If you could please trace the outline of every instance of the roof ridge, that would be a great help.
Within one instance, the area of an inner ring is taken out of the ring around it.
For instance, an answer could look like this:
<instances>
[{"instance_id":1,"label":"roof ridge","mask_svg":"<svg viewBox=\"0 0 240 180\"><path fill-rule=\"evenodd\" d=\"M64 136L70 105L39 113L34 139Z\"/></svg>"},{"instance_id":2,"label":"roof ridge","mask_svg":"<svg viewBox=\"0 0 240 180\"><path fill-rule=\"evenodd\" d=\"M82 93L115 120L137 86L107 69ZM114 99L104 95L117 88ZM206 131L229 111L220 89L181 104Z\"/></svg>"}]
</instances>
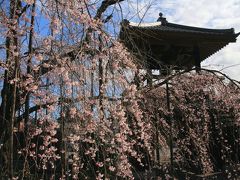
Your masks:
<instances>
[{"instance_id":1,"label":"roof ridge","mask_svg":"<svg viewBox=\"0 0 240 180\"><path fill-rule=\"evenodd\" d=\"M199 31L199 30L207 32L213 32L220 33L218 32L223 33L221 32L228 33L232 33L230 34L234 33L234 28L224 29L216 29L206 28L191 26L182 25L173 23L168 23L168 21L165 25L165 26L170 27L177 28L181 28L189 30L195 30Z\"/></svg>"}]
</instances>

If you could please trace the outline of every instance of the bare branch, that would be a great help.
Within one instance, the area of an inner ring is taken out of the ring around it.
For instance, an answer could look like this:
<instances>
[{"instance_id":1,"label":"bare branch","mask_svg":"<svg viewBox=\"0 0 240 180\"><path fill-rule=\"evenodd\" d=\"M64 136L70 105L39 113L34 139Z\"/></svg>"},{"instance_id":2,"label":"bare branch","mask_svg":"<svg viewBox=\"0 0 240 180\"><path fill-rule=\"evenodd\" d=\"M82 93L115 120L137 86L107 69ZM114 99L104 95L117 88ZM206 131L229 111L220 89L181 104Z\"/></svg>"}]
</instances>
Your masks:
<instances>
[{"instance_id":1,"label":"bare branch","mask_svg":"<svg viewBox=\"0 0 240 180\"><path fill-rule=\"evenodd\" d=\"M125 0L104 0L101 5L97 11L95 18L96 19L100 19L102 15L106 10L108 7L117 3L119 3Z\"/></svg>"}]
</instances>

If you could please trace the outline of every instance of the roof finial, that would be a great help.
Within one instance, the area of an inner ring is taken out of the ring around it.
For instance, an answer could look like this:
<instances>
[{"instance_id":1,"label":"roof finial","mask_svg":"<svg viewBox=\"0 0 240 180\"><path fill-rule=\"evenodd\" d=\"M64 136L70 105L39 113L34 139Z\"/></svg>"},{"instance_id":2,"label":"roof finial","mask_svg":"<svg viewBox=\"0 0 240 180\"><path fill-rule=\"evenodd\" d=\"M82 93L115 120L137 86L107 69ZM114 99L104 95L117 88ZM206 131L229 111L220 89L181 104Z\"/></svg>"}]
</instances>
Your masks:
<instances>
[{"instance_id":1,"label":"roof finial","mask_svg":"<svg viewBox=\"0 0 240 180\"><path fill-rule=\"evenodd\" d=\"M159 22L159 21L163 24L161 25L166 25L167 21L166 18L163 17L163 13L160 12L159 15L159 17L157 21Z\"/></svg>"},{"instance_id":2,"label":"roof finial","mask_svg":"<svg viewBox=\"0 0 240 180\"><path fill-rule=\"evenodd\" d=\"M163 13L161 11L159 14L159 18L160 16L162 19Z\"/></svg>"}]
</instances>

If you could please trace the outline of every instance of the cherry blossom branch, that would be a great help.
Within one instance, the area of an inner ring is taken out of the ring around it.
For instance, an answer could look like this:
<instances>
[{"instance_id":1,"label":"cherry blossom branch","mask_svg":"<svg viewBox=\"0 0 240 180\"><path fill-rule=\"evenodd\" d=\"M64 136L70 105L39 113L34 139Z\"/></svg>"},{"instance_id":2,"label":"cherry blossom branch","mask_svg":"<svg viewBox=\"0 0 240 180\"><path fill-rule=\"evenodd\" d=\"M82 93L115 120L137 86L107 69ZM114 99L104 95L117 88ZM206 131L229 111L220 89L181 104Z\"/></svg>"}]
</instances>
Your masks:
<instances>
[{"instance_id":1,"label":"cherry blossom branch","mask_svg":"<svg viewBox=\"0 0 240 180\"><path fill-rule=\"evenodd\" d=\"M179 76L186 73L196 70L196 68L194 68L190 69L184 70L175 74L169 76L164 79L164 80L157 84L150 86L152 87L147 86L143 87L144 90L149 89L146 91L148 91L155 88L159 87L165 84L170 80L177 76ZM213 70L209 69L201 68L202 72L203 71L209 72L217 76L217 74L221 74L223 76L231 82L239 89L240 89L240 82L231 78L227 75L222 72L217 70ZM160 80L160 79L161 78L157 79Z\"/></svg>"},{"instance_id":2,"label":"cherry blossom branch","mask_svg":"<svg viewBox=\"0 0 240 180\"><path fill-rule=\"evenodd\" d=\"M201 68L202 70L212 73L216 75L216 74L220 74L226 78L231 82L239 89L240 89L240 82L231 78L227 75L223 73L222 72L217 70L213 70Z\"/></svg>"}]
</instances>

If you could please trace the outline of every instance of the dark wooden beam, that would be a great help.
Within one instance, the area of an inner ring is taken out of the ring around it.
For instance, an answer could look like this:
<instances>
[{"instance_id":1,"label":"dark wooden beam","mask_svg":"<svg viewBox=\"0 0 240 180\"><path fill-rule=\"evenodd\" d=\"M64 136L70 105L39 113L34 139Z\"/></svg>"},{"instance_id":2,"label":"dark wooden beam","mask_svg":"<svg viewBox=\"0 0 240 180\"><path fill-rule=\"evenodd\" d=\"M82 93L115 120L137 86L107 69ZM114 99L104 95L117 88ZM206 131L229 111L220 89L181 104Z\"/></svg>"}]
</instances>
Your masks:
<instances>
[{"instance_id":1,"label":"dark wooden beam","mask_svg":"<svg viewBox=\"0 0 240 180\"><path fill-rule=\"evenodd\" d=\"M194 45L193 49L193 53L195 64L196 70L198 73L201 69L201 62L200 55L199 46L198 45Z\"/></svg>"}]
</instances>

